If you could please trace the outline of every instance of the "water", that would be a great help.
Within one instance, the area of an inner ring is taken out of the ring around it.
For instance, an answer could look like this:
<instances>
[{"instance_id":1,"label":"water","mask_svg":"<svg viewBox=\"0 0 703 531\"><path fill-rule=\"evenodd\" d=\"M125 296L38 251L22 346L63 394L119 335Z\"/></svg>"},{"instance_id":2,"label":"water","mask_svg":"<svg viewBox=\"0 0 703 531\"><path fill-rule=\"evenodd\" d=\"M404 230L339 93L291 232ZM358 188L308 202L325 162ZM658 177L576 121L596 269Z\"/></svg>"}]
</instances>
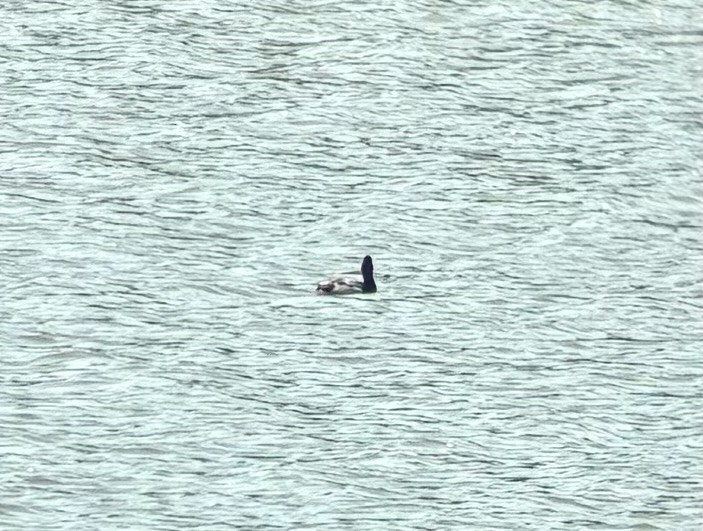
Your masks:
<instances>
[{"instance_id":1,"label":"water","mask_svg":"<svg viewBox=\"0 0 703 531\"><path fill-rule=\"evenodd\" d=\"M699 530L703 524L703 11L697 0L650 2L402 2L121 2L6 2L2 7L0 127L0 424L0 529L518 529ZM374 256L379 293L340 299L314 296L315 283L331 273L355 272L365 254Z\"/></svg>"}]
</instances>

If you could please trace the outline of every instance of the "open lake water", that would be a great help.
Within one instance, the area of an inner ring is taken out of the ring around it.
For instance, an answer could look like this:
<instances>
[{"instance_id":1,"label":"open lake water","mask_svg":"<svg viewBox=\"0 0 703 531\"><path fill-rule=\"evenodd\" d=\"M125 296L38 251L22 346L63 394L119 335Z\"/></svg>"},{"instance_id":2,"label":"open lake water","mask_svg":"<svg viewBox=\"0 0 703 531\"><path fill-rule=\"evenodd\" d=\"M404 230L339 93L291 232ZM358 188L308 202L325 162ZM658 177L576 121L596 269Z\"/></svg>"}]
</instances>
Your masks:
<instances>
[{"instance_id":1,"label":"open lake water","mask_svg":"<svg viewBox=\"0 0 703 531\"><path fill-rule=\"evenodd\" d=\"M632 1L233 1L2 1L0 19L0 530L294 530L700 530L703 526L703 4L698 0ZM370 296L322 297L314 295L315 283L331 274L357 272L364 254L373 255L379 292Z\"/></svg>"}]
</instances>

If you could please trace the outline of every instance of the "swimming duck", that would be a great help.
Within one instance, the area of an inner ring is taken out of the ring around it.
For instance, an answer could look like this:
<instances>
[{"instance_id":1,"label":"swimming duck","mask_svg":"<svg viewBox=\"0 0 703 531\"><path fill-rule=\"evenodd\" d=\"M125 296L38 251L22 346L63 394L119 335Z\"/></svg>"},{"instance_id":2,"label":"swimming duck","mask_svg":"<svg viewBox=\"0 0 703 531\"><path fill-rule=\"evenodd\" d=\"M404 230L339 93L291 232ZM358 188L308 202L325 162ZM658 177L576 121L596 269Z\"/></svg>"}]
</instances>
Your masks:
<instances>
[{"instance_id":1,"label":"swimming duck","mask_svg":"<svg viewBox=\"0 0 703 531\"><path fill-rule=\"evenodd\" d=\"M365 256L361 266L362 281L357 278L334 278L320 282L316 289L316 293L324 295L336 295L358 293L375 293L377 290L373 275L373 264L371 256Z\"/></svg>"}]
</instances>

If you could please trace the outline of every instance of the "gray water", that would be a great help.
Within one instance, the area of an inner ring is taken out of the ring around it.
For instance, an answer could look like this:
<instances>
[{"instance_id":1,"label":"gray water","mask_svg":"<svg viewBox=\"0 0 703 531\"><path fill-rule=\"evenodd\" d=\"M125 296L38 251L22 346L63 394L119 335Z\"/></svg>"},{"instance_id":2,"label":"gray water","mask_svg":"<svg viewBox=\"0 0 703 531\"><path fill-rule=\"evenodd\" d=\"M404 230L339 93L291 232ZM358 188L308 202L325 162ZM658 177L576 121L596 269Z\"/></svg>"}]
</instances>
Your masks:
<instances>
[{"instance_id":1,"label":"gray water","mask_svg":"<svg viewBox=\"0 0 703 531\"><path fill-rule=\"evenodd\" d=\"M393 2L90 1L3 2L0 13L0 530L178 529L699 530L703 522L703 7L698 0L637 1ZM333 273L356 272L365 253L374 256L379 290L374 296L315 297L315 283Z\"/></svg>"}]
</instances>

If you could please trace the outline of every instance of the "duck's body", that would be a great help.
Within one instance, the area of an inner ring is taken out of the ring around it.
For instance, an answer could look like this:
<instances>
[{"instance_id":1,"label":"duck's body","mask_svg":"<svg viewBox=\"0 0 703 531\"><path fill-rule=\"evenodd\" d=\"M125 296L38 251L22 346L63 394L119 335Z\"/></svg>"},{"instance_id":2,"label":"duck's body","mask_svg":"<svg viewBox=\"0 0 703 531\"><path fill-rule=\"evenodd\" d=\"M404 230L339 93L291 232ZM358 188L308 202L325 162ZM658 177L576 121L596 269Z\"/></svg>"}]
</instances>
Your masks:
<instances>
[{"instance_id":1,"label":"duck's body","mask_svg":"<svg viewBox=\"0 0 703 531\"><path fill-rule=\"evenodd\" d=\"M333 278L320 282L316 289L316 293L324 295L337 295L359 293L375 293L377 289L373 276L373 264L370 256L366 256L363 261L361 267L362 279L343 277Z\"/></svg>"}]
</instances>

